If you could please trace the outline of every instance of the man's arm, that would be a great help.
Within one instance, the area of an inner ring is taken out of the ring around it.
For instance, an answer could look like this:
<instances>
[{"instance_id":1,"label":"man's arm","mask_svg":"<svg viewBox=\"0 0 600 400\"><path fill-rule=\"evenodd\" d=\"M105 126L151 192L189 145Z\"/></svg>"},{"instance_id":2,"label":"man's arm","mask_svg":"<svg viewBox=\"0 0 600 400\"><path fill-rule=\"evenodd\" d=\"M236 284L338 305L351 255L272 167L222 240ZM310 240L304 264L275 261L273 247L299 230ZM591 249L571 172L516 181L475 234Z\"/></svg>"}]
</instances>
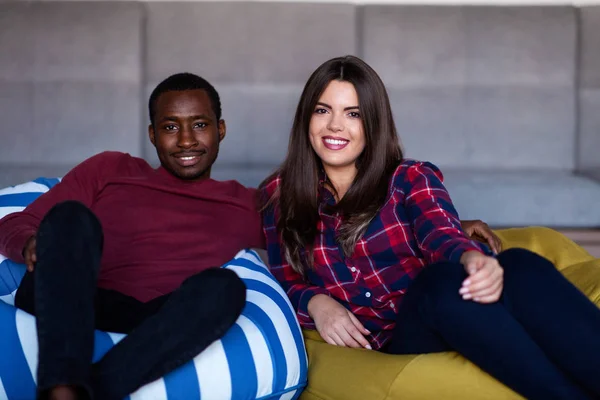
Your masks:
<instances>
[{"instance_id":1,"label":"man's arm","mask_svg":"<svg viewBox=\"0 0 600 400\"><path fill-rule=\"evenodd\" d=\"M122 153L106 152L92 157L78 165L73 169L57 184L51 189L39 197L25 209L20 212L9 214L0 220L0 253L16 262L24 262L24 247L36 233L41 221L46 214L54 205L67 200L73 200L78 201L90 207L97 194L103 172L114 169L119 157L123 157Z\"/></svg>"},{"instance_id":2,"label":"man's arm","mask_svg":"<svg viewBox=\"0 0 600 400\"><path fill-rule=\"evenodd\" d=\"M492 230L486 223L480 220L461 220L460 222L462 227L465 232L471 239L476 240L483 243L488 245L494 253L499 254L502 250L502 243L500 239Z\"/></svg>"},{"instance_id":3,"label":"man's arm","mask_svg":"<svg viewBox=\"0 0 600 400\"><path fill-rule=\"evenodd\" d=\"M258 219L256 224L252 224L250 229L251 229L253 248L257 249L266 250L267 248L266 241L263 229L263 222L261 208L262 210L263 198L262 200L263 193L257 189L253 188L249 188L250 196L252 200L254 209L256 211L256 215Z\"/></svg>"}]
</instances>

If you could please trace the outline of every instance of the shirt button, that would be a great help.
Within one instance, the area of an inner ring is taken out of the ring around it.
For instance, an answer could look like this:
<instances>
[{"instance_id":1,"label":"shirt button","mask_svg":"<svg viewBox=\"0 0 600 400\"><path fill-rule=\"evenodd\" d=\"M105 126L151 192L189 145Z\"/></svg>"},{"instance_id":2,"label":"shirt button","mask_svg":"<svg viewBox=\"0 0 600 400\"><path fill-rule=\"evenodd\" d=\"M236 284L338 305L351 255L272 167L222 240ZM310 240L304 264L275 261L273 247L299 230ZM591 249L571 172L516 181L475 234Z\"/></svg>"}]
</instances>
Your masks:
<instances>
[{"instance_id":1,"label":"shirt button","mask_svg":"<svg viewBox=\"0 0 600 400\"><path fill-rule=\"evenodd\" d=\"M369 298L371 297L371 293L370 292L366 292L365 295L368 299Z\"/></svg>"},{"instance_id":2,"label":"shirt button","mask_svg":"<svg viewBox=\"0 0 600 400\"><path fill-rule=\"evenodd\" d=\"M395 309L395 304L392 302L391 301L390 307L393 309Z\"/></svg>"},{"instance_id":3,"label":"shirt button","mask_svg":"<svg viewBox=\"0 0 600 400\"><path fill-rule=\"evenodd\" d=\"M352 272L356 272L356 268L354 267L352 267L351 270Z\"/></svg>"}]
</instances>

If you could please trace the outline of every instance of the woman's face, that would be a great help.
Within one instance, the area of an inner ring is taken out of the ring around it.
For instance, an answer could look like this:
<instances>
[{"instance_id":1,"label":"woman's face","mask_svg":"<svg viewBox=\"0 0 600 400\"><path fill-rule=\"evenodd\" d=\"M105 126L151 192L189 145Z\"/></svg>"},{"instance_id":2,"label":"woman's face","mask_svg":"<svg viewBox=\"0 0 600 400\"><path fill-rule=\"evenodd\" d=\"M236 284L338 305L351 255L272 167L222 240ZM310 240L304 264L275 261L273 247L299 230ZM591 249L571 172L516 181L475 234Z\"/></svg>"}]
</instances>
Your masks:
<instances>
[{"instance_id":1,"label":"woman's face","mask_svg":"<svg viewBox=\"0 0 600 400\"><path fill-rule=\"evenodd\" d=\"M364 149L366 143L359 106L358 95L353 85L348 82L335 80L330 82L319 99L311 118L309 128L309 136L312 147L321 160L326 171L352 169L356 169L355 162Z\"/></svg>"}]
</instances>

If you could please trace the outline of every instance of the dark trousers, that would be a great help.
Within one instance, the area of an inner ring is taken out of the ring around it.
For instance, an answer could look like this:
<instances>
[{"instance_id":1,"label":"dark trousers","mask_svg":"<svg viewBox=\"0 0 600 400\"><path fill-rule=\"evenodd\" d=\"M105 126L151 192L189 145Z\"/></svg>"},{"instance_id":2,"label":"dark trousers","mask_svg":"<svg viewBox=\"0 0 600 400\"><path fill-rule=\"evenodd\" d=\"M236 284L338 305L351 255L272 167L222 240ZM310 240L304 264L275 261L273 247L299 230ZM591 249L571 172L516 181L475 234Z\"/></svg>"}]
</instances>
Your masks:
<instances>
[{"instance_id":1,"label":"dark trousers","mask_svg":"<svg viewBox=\"0 0 600 400\"><path fill-rule=\"evenodd\" d=\"M417 277L407 292L399 309L398 320L391 342L385 351L394 354L419 354L454 350L460 353L509 387L529 399L581 399L600 398L600 310L558 272L551 262L527 250L513 249L500 253L498 260L504 269L504 289L500 301L492 304L479 304L459 296L459 289L467 275L462 264L442 263L429 266Z\"/></svg>"},{"instance_id":2,"label":"dark trousers","mask_svg":"<svg viewBox=\"0 0 600 400\"><path fill-rule=\"evenodd\" d=\"M34 272L26 274L16 294L15 305L36 316L39 345L39 361L37 373L38 398L46 398L49 388L62 384L74 385L80 388L81 398L109 399L122 399L142 386L159 378L190 360L225 333L237 319L245 304L246 287L234 272L224 269L212 268L190 277L175 291L145 304L115 291L103 290L96 287L102 251L103 236L100 223L93 213L81 203L68 200L53 207L44 218L37 233L37 262ZM92 365L94 329L125 333L129 334L111 349L102 359Z\"/></svg>"}]
</instances>

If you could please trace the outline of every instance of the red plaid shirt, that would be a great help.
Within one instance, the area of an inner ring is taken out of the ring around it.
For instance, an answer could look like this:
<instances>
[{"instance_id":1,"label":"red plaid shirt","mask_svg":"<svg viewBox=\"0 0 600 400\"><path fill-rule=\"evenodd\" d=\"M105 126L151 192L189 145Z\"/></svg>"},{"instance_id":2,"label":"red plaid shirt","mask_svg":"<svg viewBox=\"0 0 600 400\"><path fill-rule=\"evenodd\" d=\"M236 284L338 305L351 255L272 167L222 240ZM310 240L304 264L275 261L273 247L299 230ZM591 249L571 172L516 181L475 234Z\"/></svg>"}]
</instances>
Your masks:
<instances>
[{"instance_id":1,"label":"red plaid shirt","mask_svg":"<svg viewBox=\"0 0 600 400\"><path fill-rule=\"evenodd\" d=\"M286 262L276 224L279 213L275 206L263 212L263 225L271 270L286 291L296 309L300 324L306 329L316 329L307 311L307 303L315 294L326 294L336 299L356 316L372 334L367 338L374 349L379 349L390 339L396 318L396 311L406 290L417 275L426 265L442 261L458 262L465 251L476 250L489 254L489 250L479 243L469 239L462 230L458 215L442 182L443 176L439 169L431 163L405 160L397 168L390 182L388 196L383 206L369 226L363 237L359 240L351 257L345 257L335 239L337 230L341 223L340 216L327 214L323 205L335 203L333 195L321 185L319 193L319 221L318 232L314 245L314 269L309 270L305 280ZM266 184L263 195L270 197L275 193L280 183L280 177Z\"/></svg>"}]
</instances>

